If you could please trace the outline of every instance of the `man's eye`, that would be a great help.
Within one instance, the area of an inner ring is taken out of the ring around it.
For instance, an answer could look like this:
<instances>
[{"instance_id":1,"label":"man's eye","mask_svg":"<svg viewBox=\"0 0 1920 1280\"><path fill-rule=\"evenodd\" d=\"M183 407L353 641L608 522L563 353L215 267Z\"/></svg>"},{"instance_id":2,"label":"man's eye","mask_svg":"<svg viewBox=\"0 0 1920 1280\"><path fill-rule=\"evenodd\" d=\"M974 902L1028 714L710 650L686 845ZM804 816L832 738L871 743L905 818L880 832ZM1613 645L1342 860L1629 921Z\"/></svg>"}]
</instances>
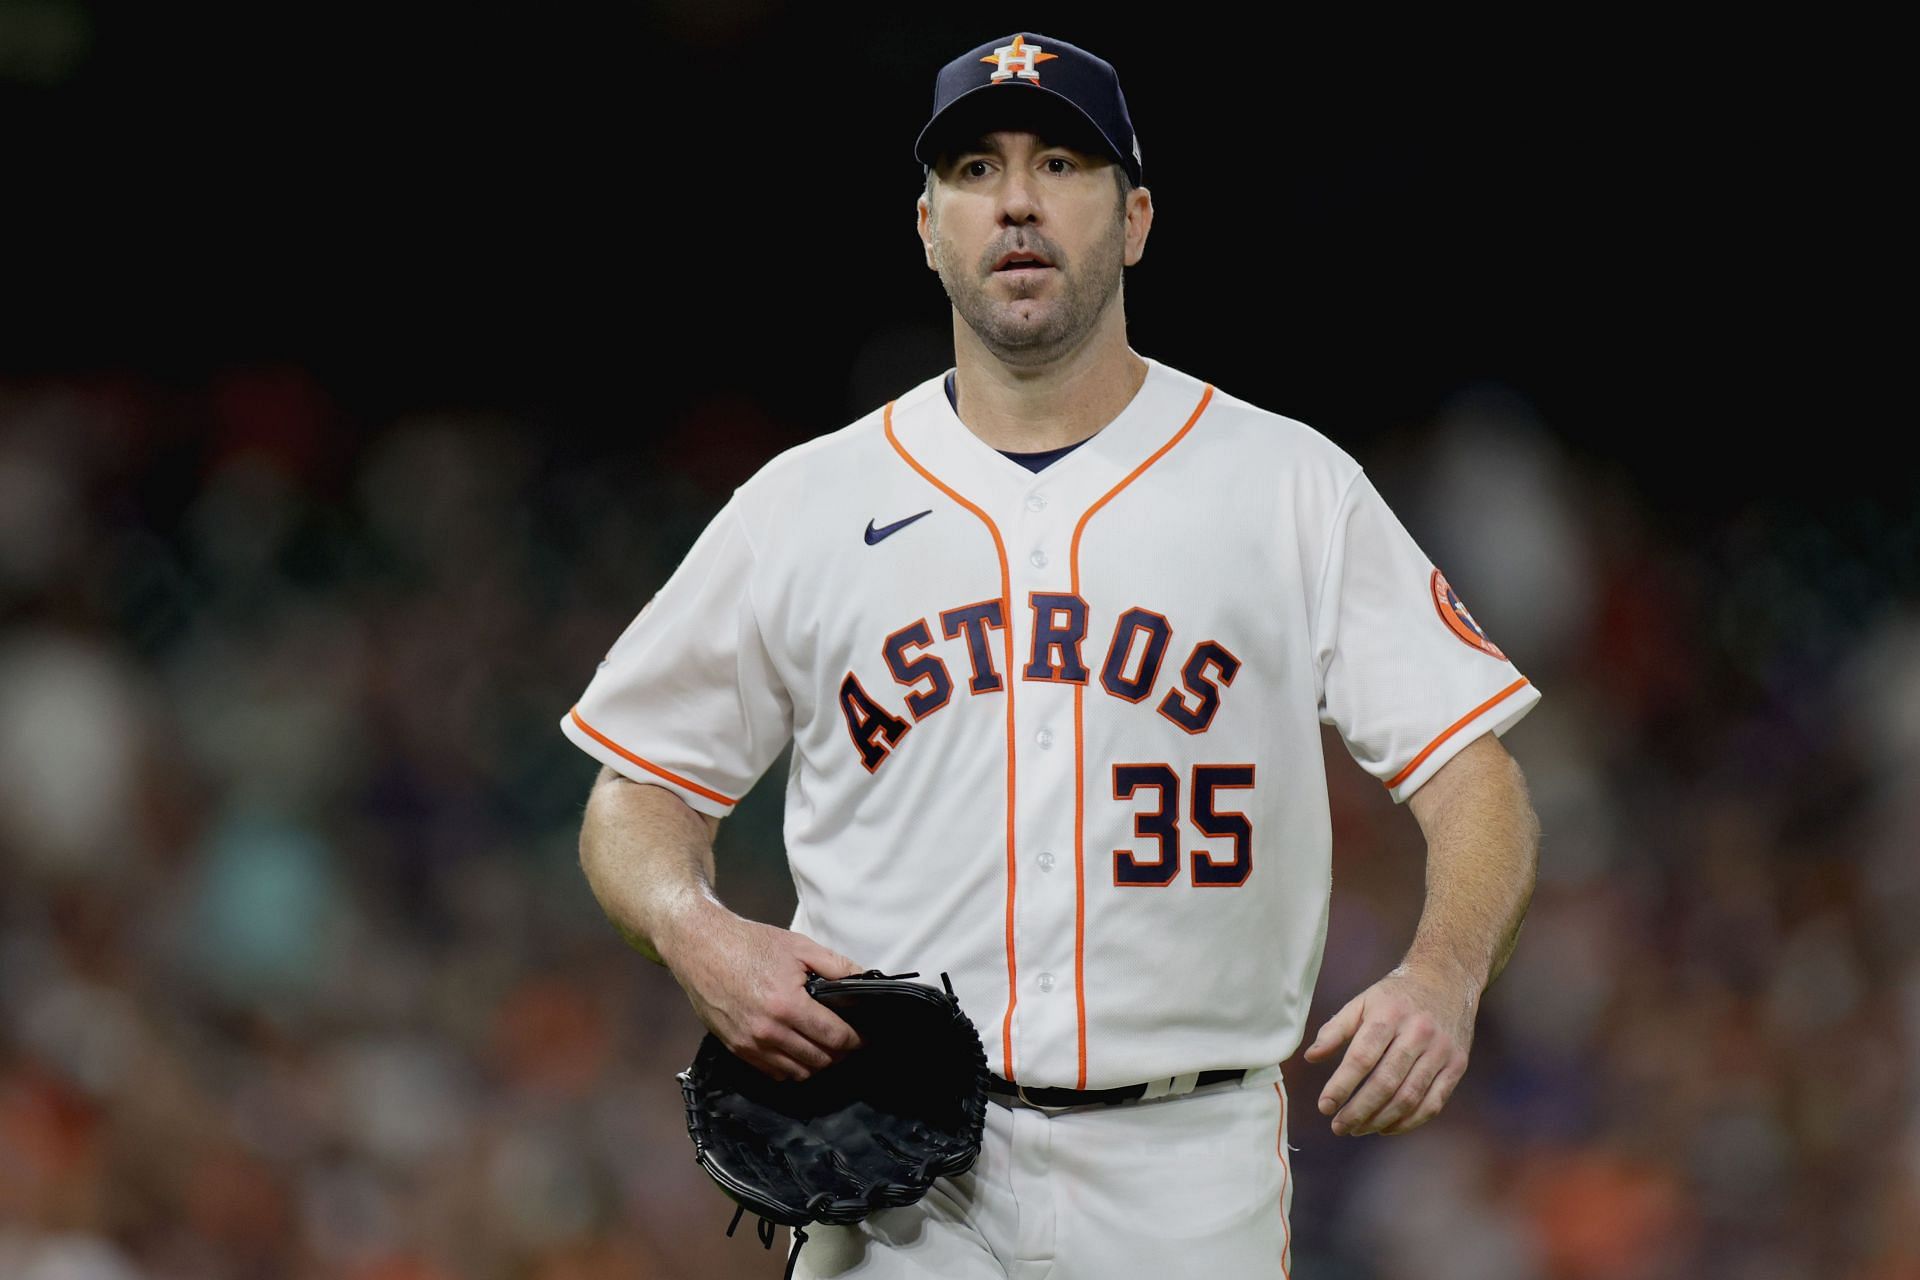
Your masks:
<instances>
[{"instance_id":1,"label":"man's eye","mask_svg":"<svg viewBox=\"0 0 1920 1280\"><path fill-rule=\"evenodd\" d=\"M1056 173L1067 172L1073 167L1070 160L1064 157L1055 156L1057 157L1049 157L1047 161L1048 165L1057 165L1062 167L1051 170Z\"/></svg>"},{"instance_id":2,"label":"man's eye","mask_svg":"<svg viewBox=\"0 0 1920 1280\"><path fill-rule=\"evenodd\" d=\"M979 168L983 173L986 162L982 160L963 161L961 168L961 173L966 176L981 176L974 171Z\"/></svg>"}]
</instances>

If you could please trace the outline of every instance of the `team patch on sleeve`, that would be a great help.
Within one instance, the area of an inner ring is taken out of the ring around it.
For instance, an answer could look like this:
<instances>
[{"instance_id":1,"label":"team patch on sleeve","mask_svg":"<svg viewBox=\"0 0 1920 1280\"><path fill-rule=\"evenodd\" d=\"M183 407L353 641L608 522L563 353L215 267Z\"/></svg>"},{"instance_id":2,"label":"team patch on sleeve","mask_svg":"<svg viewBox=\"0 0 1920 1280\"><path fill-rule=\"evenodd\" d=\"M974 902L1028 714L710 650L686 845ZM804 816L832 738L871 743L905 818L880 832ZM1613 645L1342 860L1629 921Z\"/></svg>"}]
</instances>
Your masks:
<instances>
[{"instance_id":1,"label":"team patch on sleeve","mask_svg":"<svg viewBox=\"0 0 1920 1280\"><path fill-rule=\"evenodd\" d=\"M1430 585L1433 601L1440 618L1457 637L1465 643L1504 662L1507 657L1486 635L1437 566L1432 570Z\"/></svg>"}]
</instances>

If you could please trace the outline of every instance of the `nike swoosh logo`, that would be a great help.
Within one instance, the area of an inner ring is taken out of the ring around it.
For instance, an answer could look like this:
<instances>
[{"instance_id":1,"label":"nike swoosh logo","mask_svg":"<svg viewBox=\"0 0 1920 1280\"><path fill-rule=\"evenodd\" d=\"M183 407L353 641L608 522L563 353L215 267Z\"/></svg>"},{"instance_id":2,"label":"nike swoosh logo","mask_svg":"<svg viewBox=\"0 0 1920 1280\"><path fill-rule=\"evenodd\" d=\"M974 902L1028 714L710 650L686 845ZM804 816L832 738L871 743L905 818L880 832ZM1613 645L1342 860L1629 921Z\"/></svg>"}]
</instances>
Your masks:
<instances>
[{"instance_id":1,"label":"nike swoosh logo","mask_svg":"<svg viewBox=\"0 0 1920 1280\"><path fill-rule=\"evenodd\" d=\"M873 545L910 524L932 513L932 508L922 512L876 529L871 519L865 531L865 540L868 545Z\"/></svg>"}]
</instances>

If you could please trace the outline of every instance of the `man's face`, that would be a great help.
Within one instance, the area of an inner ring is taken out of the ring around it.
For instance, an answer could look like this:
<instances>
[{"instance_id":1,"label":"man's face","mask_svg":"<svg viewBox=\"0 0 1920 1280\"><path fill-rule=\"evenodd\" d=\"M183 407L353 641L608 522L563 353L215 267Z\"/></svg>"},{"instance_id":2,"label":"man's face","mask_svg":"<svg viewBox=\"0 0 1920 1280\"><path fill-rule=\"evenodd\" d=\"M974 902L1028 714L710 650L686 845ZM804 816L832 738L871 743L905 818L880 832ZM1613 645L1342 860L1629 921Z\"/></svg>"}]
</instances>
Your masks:
<instances>
[{"instance_id":1,"label":"man's face","mask_svg":"<svg viewBox=\"0 0 1920 1280\"><path fill-rule=\"evenodd\" d=\"M1045 364L1079 347L1118 299L1122 268L1140 260L1151 216L1150 196L1140 187L1118 199L1112 161L1026 131L997 131L938 157L931 191L918 201L918 226L929 266L937 271L954 308L987 349L1009 365ZM1036 255L1039 262L1021 266L1020 254Z\"/></svg>"}]
</instances>

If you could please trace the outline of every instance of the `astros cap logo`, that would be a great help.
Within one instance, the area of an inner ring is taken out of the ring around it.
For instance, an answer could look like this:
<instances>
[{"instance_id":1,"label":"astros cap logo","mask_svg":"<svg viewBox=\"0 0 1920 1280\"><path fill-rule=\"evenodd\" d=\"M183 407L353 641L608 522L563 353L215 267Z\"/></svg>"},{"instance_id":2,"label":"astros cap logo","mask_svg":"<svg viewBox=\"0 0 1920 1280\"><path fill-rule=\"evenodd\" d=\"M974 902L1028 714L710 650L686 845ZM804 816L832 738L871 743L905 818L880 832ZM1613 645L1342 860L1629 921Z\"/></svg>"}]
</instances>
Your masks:
<instances>
[{"instance_id":1,"label":"astros cap logo","mask_svg":"<svg viewBox=\"0 0 1920 1280\"><path fill-rule=\"evenodd\" d=\"M1506 661L1506 655L1489 639L1440 571L1436 567L1431 574L1430 585L1435 606L1442 620L1455 635L1465 643L1502 661Z\"/></svg>"},{"instance_id":2,"label":"astros cap logo","mask_svg":"<svg viewBox=\"0 0 1920 1280\"><path fill-rule=\"evenodd\" d=\"M1035 83L1039 83L1038 62L1058 58L1057 54L1044 52L1042 46L1025 44L1024 35L1016 35L1012 44L997 47L992 55L980 58L980 62L996 64L996 69L989 78L990 82L1008 82L1015 76Z\"/></svg>"},{"instance_id":3,"label":"astros cap logo","mask_svg":"<svg viewBox=\"0 0 1920 1280\"><path fill-rule=\"evenodd\" d=\"M1140 148L1113 65L1065 39L1018 31L986 39L946 62L935 77L932 111L914 142L914 156L929 176L943 144L963 141L955 132L976 136L986 127L1013 128L1039 121L1073 134L1088 152L1108 155L1124 167L1133 186L1143 185ZM1019 85L1038 92L1001 95L997 86Z\"/></svg>"}]
</instances>

